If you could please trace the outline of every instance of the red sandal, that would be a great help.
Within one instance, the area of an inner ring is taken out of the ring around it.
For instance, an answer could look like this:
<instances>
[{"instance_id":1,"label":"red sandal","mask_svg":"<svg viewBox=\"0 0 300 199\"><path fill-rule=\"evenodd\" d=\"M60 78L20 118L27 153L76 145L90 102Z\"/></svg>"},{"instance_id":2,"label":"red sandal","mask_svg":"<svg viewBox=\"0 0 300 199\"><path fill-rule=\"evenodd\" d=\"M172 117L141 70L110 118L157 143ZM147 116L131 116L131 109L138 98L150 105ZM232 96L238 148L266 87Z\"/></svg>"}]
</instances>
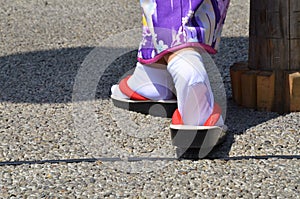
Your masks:
<instances>
[{"instance_id":1,"label":"red sandal","mask_svg":"<svg viewBox=\"0 0 300 199\"><path fill-rule=\"evenodd\" d=\"M184 125L180 114L178 108L174 113L172 119L172 123L170 126L171 136L172 140L172 144L177 147L177 156L181 158L193 159L197 159L206 157L216 145L220 144L224 140L226 133L227 129L226 125L219 127L220 126L215 126L221 116L221 109L219 105L215 104L213 112L204 124L203 126Z\"/></svg>"}]
</instances>

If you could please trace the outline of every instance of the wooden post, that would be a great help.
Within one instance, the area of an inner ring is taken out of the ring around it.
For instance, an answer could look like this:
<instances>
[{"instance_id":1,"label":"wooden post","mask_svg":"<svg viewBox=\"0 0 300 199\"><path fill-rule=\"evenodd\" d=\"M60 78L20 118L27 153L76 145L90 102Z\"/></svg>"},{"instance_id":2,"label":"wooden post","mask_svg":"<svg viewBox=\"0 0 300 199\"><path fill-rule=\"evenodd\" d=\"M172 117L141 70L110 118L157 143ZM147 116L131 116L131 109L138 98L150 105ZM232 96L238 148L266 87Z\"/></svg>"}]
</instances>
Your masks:
<instances>
[{"instance_id":1,"label":"wooden post","mask_svg":"<svg viewBox=\"0 0 300 199\"><path fill-rule=\"evenodd\" d=\"M257 76L257 108L260 110L268 111L272 111L274 105L275 95L274 96L275 88L275 76L274 72L270 72L264 71L265 72L260 72Z\"/></svg>"},{"instance_id":2,"label":"wooden post","mask_svg":"<svg viewBox=\"0 0 300 199\"><path fill-rule=\"evenodd\" d=\"M300 86L298 83L298 77L293 77L285 75L290 72L288 71L300 72L300 0L251 0L250 23L249 62L248 66L250 70L261 71L262 76L258 75L257 78L257 105L259 109L271 111L275 111L280 113L294 111L300 106L300 101L290 97L290 92L286 92L286 89L292 87L293 91L300 91ZM269 96L273 98L263 105L261 103L267 99L260 98L260 92L266 94L261 97ZM266 73L273 75L270 76L265 76Z\"/></svg>"},{"instance_id":3,"label":"wooden post","mask_svg":"<svg viewBox=\"0 0 300 199\"><path fill-rule=\"evenodd\" d=\"M248 72L244 72L241 76L242 92L242 106L244 106L248 108L255 108L257 105L257 71L246 71Z\"/></svg>"},{"instance_id":4,"label":"wooden post","mask_svg":"<svg viewBox=\"0 0 300 199\"><path fill-rule=\"evenodd\" d=\"M289 103L289 107L288 108L292 111L300 111L300 74L299 72L295 72L294 74L293 72L287 74L287 86L288 84L287 90L288 94L287 97L288 97L287 99Z\"/></svg>"},{"instance_id":5,"label":"wooden post","mask_svg":"<svg viewBox=\"0 0 300 199\"><path fill-rule=\"evenodd\" d=\"M239 62L241 63L235 63L235 64L231 66L230 71L232 85L232 89L233 97L234 101L239 105L243 104L242 103L242 80L241 76L244 72L249 71L247 63Z\"/></svg>"}]
</instances>

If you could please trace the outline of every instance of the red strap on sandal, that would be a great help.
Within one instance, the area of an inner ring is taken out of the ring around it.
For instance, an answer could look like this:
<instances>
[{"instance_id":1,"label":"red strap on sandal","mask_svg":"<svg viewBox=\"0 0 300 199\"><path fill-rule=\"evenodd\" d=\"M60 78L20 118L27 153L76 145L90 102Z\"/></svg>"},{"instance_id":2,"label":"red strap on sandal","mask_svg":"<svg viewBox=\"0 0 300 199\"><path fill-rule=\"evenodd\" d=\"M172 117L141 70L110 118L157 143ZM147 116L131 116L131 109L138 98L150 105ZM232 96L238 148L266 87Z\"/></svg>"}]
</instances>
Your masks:
<instances>
[{"instance_id":1,"label":"red strap on sandal","mask_svg":"<svg viewBox=\"0 0 300 199\"><path fill-rule=\"evenodd\" d=\"M120 89L122 93L129 97L129 98L133 100L137 100L142 101L149 100L149 99L142 96L137 93L130 88L127 83L128 80L131 76L130 75L120 81L119 86Z\"/></svg>"},{"instance_id":2,"label":"red strap on sandal","mask_svg":"<svg viewBox=\"0 0 300 199\"><path fill-rule=\"evenodd\" d=\"M204 126L214 126L218 121L221 115L221 113L222 111L220 106L216 103L215 102L213 111L212 113L203 125ZM172 124L177 125L183 125L183 121L178 109L177 108L172 117Z\"/></svg>"}]
</instances>

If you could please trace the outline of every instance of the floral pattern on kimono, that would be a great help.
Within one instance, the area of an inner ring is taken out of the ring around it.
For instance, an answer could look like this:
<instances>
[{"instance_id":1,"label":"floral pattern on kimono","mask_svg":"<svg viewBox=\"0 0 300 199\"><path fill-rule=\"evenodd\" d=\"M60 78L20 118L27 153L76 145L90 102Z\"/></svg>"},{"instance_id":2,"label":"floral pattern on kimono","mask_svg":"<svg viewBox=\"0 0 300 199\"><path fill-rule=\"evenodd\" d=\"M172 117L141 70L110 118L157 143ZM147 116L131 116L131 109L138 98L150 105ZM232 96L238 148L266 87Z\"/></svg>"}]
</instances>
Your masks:
<instances>
[{"instance_id":1,"label":"floral pattern on kimono","mask_svg":"<svg viewBox=\"0 0 300 199\"><path fill-rule=\"evenodd\" d=\"M138 61L142 63L149 64L156 62L166 54L173 51L188 47L199 47L203 48L210 53L216 53L219 45L222 30L230 0L140 0L143 13L143 26L142 35L143 37L138 52Z\"/></svg>"}]
</instances>

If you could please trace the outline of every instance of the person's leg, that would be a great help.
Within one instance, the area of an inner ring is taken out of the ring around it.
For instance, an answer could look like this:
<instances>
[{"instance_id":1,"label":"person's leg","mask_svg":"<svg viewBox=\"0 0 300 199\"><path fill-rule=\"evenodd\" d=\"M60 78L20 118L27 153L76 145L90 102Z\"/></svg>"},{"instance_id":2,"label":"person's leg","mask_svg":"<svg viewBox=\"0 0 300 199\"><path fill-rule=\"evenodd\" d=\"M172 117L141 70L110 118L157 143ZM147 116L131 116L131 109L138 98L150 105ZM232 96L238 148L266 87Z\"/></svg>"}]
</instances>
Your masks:
<instances>
[{"instance_id":1,"label":"person's leg","mask_svg":"<svg viewBox=\"0 0 300 199\"><path fill-rule=\"evenodd\" d=\"M214 98L207 73L204 67L201 55L197 51L189 49L190 50L182 50L177 52L173 54L172 58L168 60L168 64L167 69L170 73L173 79L175 85L177 96L178 109L184 124L187 125L192 125L199 126L203 125L208 118L212 113L214 105ZM223 120L222 117L216 125L220 126L223 125Z\"/></svg>"},{"instance_id":2,"label":"person's leg","mask_svg":"<svg viewBox=\"0 0 300 199\"><path fill-rule=\"evenodd\" d=\"M161 100L172 99L174 96L172 91L174 86L173 83L172 78L166 69L159 68L155 65L144 65L138 62L134 71L134 72L127 82L128 86L134 91L140 95L146 98L154 100ZM114 85L111 90L113 95L123 98L129 98L125 95L120 91L119 85Z\"/></svg>"}]
</instances>

